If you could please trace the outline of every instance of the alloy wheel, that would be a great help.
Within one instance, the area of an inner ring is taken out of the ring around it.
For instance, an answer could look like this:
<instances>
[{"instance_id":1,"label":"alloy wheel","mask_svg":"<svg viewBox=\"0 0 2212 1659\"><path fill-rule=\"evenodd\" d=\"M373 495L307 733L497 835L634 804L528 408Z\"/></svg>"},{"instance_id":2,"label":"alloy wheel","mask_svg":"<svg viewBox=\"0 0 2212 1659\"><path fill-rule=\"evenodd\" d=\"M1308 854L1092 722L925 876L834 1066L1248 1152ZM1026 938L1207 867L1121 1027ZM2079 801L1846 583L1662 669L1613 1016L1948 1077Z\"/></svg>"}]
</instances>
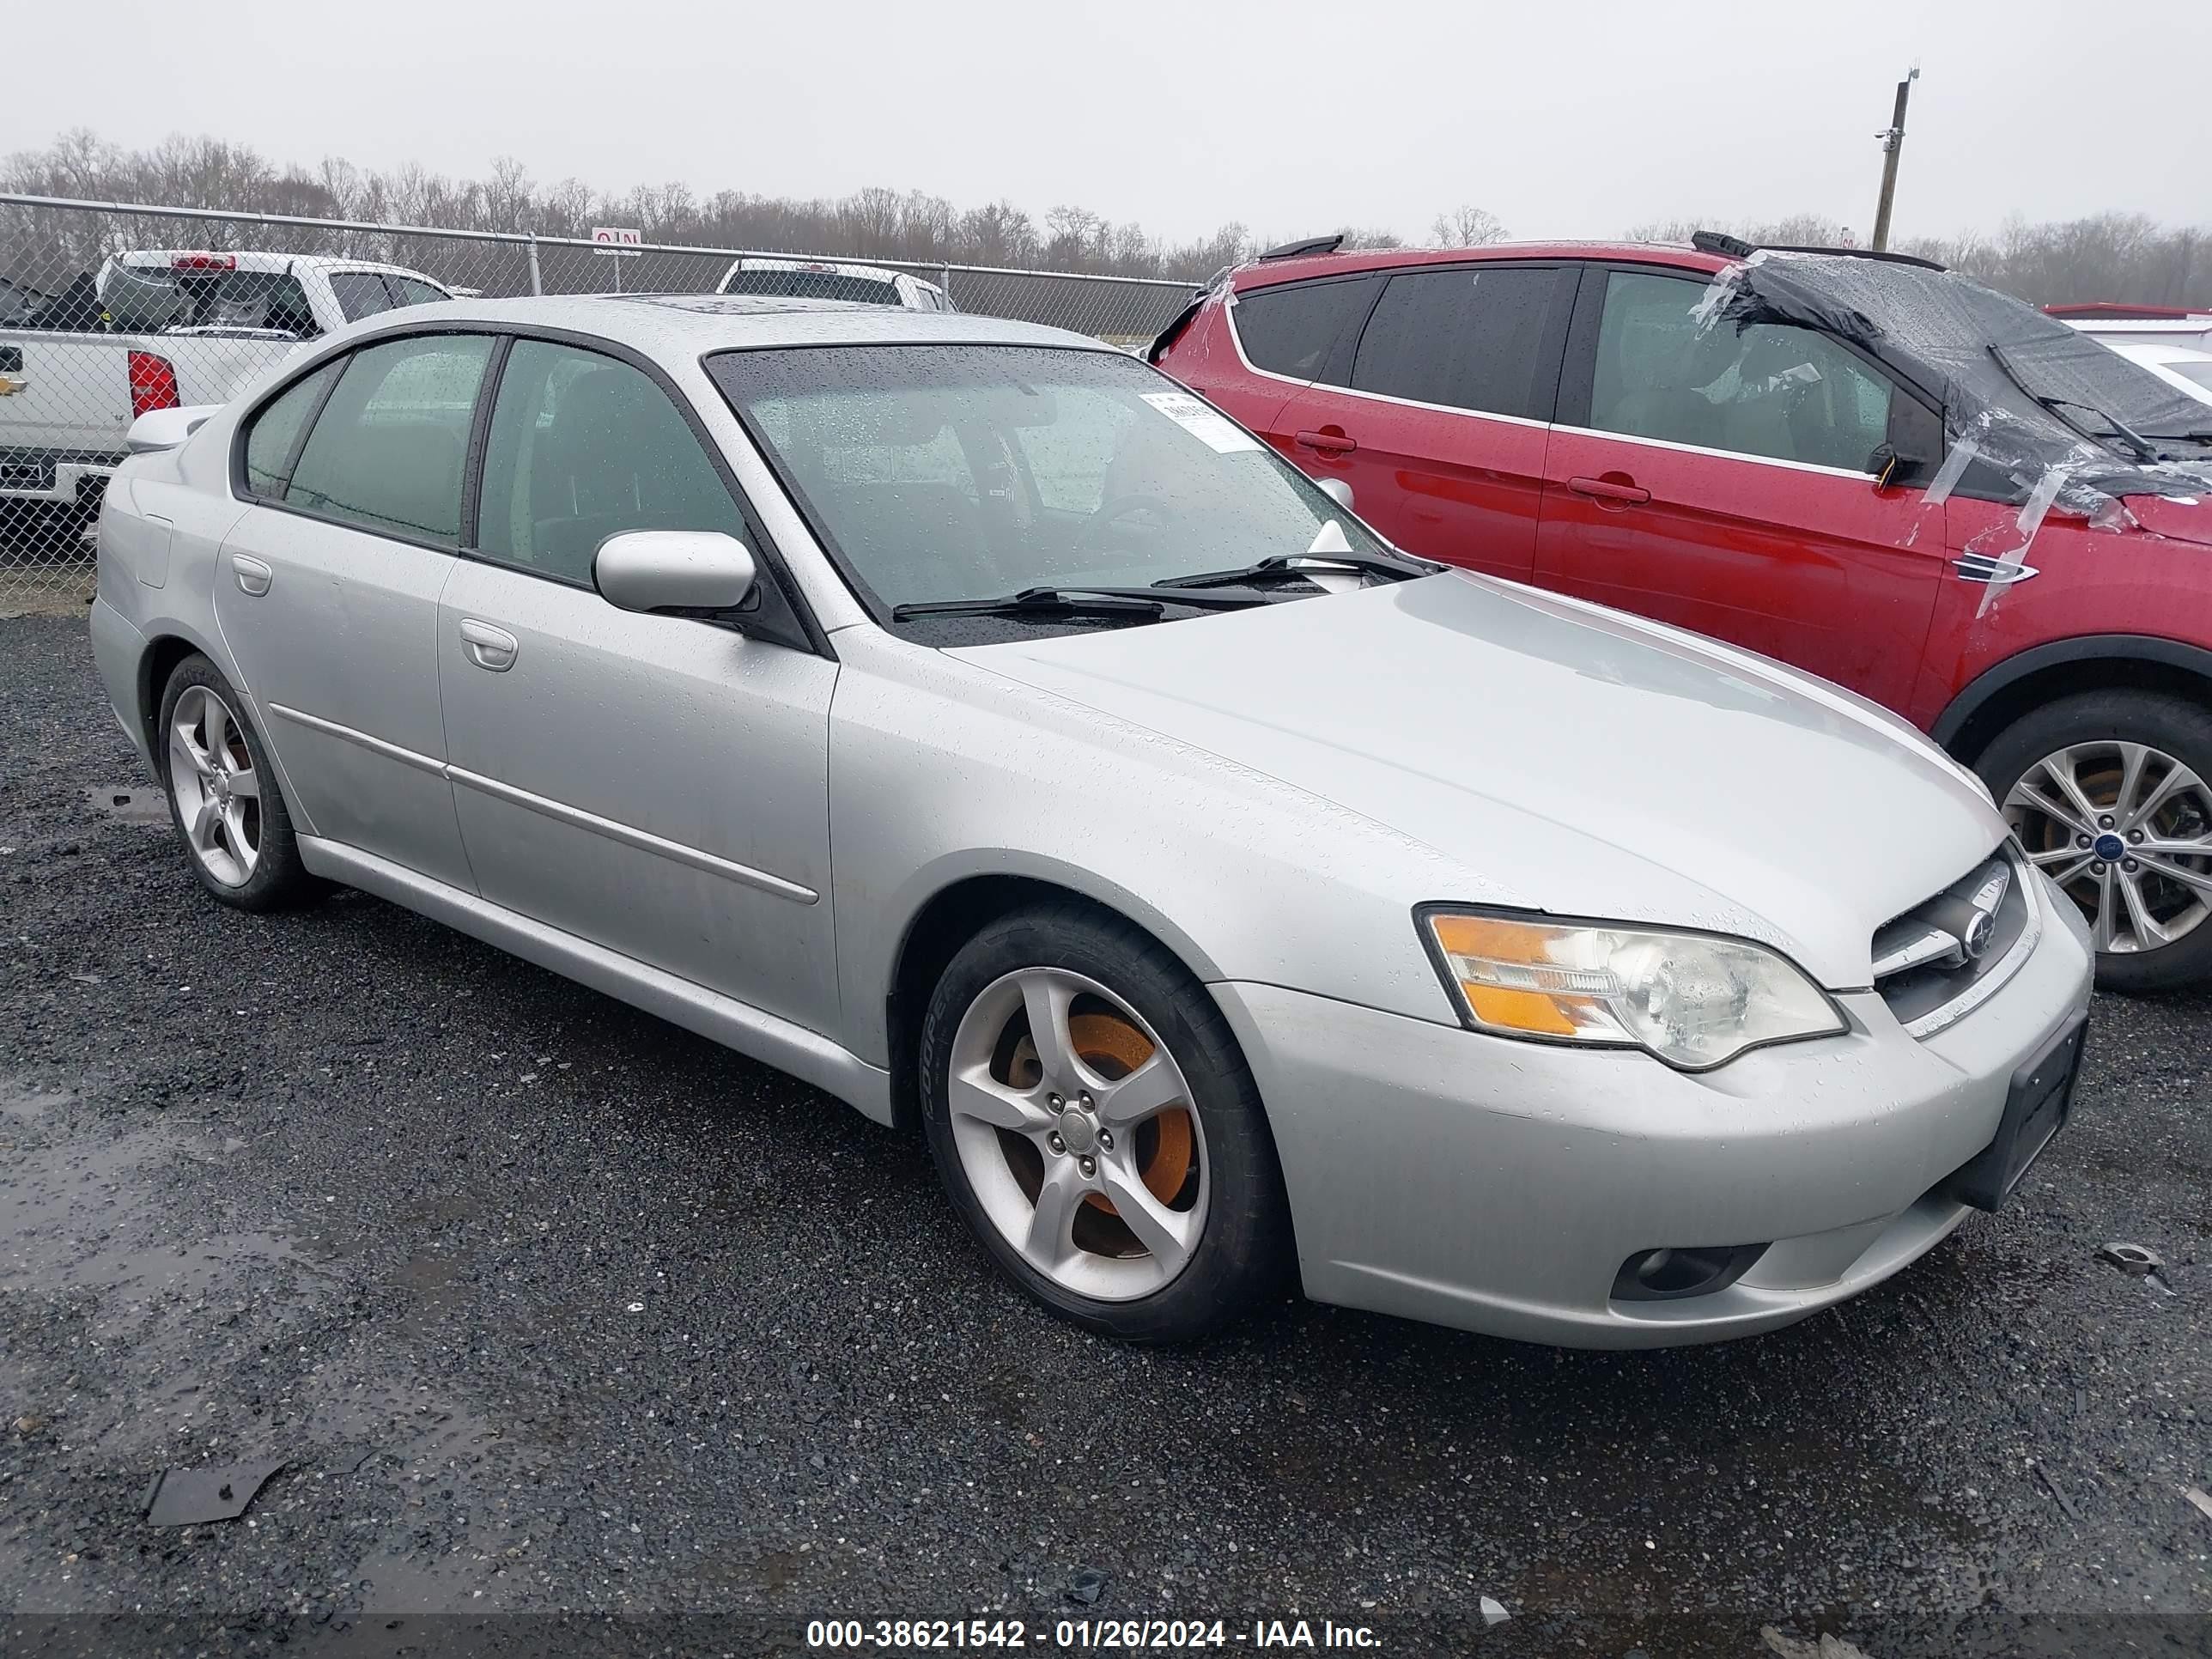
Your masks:
<instances>
[{"instance_id":1,"label":"alloy wheel","mask_svg":"<svg viewBox=\"0 0 2212 1659\"><path fill-rule=\"evenodd\" d=\"M2063 748L2031 766L2005 797L2004 812L2029 856L2088 917L2096 951L2118 954L2148 952L2172 945L2202 924L2212 905L2212 787L2176 758L2145 744L2100 738Z\"/></svg>"},{"instance_id":2,"label":"alloy wheel","mask_svg":"<svg viewBox=\"0 0 2212 1659\"><path fill-rule=\"evenodd\" d=\"M261 859L261 781L240 722L219 694L206 685L193 684L178 698L167 737L168 780L179 820L194 856L212 879L227 887L242 887L250 880Z\"/></svg>"},{"instance_id":3,"label":"alloy wheel","mask_svg":"<svg viewBox=\"0 0 2212 1659\"><path fill-rule=\"evenodd\" d=\"M1165 1046L1127 1004L1097 981L1060 969L1030 968L1004 975L984 988L963 1015L951 1045L947 1107L956 1150L969 1185L990 1223L1035 1270L1068 1291L1099 1300L1133 1300L1160 1291L1188 1265L1206 1225L1210 1173L1201 1124L1183 1073Z\"/></svg>"}]
</instances>

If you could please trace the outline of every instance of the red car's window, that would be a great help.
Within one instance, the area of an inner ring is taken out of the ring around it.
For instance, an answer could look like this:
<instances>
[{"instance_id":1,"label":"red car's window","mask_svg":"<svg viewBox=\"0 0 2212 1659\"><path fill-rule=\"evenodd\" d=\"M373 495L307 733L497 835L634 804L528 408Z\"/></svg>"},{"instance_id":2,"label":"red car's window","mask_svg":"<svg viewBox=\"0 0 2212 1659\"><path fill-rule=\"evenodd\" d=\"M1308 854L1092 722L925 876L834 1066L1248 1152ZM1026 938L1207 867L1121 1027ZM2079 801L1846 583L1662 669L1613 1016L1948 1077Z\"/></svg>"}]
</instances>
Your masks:
<instances>
[{"instance_id":1,"label":"red car's window","mask_svg":"<svg viewBox=\"0 0 2212 1659\"><path fill-rule=\"evenodd\" d=\"M1296 284L1239 293L1232 309L1233 322L1247 357L1256 368L1294 379L1310 380L1323 375L1337 343L1358 326L1373 296L1373 283L1368 279Z\"/></svg>"},{"instance_id":2,"label":"red car's window","mask_svg":"<svg viewBox=\"0 0 2212 1659\"><path fill-rule=\"evenodd\" d=\"M1838 343L1814 331L1789 325L1756 324L1741 330L1698 314L1707 285L1671 277L1615 271L1608 273L1593 377L1589 426L1595 429L1856 471L1869 471L1871 453L1887 439L1893 387L1890 381Z\"/></svg>"},{"instance_id":3,"label":"red car's window","mask_svg":"<svg viewBox=\"0 0 2212 1659\"><path fill-rule=\"evenodd\" d=\"M1453 408L1547 419L1553 355L1557 349L1549 325L1564 300L1559 275L1555 269L1530 267L1475 268L1455 267L1400 273L1393 277L1360 337L1351 381L1355 389Z\"/></svg>"}]
</instances>

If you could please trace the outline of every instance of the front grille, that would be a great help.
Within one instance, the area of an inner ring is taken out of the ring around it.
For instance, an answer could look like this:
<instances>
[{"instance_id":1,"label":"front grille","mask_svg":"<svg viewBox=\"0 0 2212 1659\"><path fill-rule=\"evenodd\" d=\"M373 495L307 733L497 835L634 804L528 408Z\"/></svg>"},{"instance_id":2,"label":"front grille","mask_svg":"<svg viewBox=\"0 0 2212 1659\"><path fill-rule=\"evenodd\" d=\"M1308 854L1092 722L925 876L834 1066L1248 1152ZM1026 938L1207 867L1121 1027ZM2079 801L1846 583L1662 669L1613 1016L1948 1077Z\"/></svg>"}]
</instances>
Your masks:
<instances>
[{"instance_id":1,"label":"front grille","mask_svg":"<svg viewBox=\"0 0 2212 1659\"><path fill-rule=\"evenodd\" d=\"M2008 845L1951 884L1877 929L1871 944L1875 990L1910 1034L1923 1039L1955 1022L1995 993L2016 971L2040 935L2040 912L2032 888L2033 872Z\"/></svg>"}]
</instances>

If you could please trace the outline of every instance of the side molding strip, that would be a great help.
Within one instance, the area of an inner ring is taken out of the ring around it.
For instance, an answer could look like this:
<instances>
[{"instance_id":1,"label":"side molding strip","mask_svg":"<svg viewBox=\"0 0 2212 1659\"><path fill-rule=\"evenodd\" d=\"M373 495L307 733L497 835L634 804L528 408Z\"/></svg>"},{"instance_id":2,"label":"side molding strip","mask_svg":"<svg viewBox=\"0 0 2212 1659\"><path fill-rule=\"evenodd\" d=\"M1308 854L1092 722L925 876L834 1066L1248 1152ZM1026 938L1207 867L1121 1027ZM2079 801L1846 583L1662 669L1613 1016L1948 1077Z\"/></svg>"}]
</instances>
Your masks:
<instances>
[{"instance_id":1,"label":"side molding strip","mask_svg":"<svg viewBox=\"0 0 2212 1659\"><path fill-rule=\"evenodd\" d=\"M454 783L580 829L794 902L810 906L818 902L818 891L785 878L437 760L338 723L270 702L269 711L287 721L363 748L394 763L445 778Z\"/></svg>"}]
</instances>

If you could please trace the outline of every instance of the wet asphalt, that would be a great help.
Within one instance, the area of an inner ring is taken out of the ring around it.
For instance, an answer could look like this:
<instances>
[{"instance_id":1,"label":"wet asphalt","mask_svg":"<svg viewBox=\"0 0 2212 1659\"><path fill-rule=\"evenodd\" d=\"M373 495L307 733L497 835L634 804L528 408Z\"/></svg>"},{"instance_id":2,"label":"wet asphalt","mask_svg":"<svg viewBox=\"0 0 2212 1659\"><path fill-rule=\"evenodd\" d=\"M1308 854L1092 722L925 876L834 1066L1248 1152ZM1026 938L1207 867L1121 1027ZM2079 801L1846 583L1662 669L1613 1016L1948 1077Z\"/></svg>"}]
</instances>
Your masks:
<instances>
[{"instance_id":1,"label":"wet asphalt","mask_svg":"<svg viewBox=\"0 0 2212 1659\"><path fill-rule=\"evenodd\" d=\"M2212 998L2097 1001L2077 1115L2017 1200L1877 1291L1778 1334L1718 1347L1610 1356L1547 1350L1288 1301L1200 1348L1119 1348L1052 1322L995 1279L940 1200L923 1147L773 1072L372 898L349 894L271 920L234 915L204 897L100 695L81 618L0 621L0 1650L275 1652L344 1638L363 1651L802 1651L815 1618L1023 1620L1029 1650L1054 1651L1060 1620L1222 1619L1224 1649L1255 1650L1260 1620L1367 1626L1382 1651L1675 1655L2212 1651L2212 1521L2184 1492L2212 1484ZM241 1519L182 1528L143 1518L155 1475L282 1460ZM2157 1252L2163 1278L2125 1277L2095 1254L2115 1239Z\"/></svg>"}]
</instances>

